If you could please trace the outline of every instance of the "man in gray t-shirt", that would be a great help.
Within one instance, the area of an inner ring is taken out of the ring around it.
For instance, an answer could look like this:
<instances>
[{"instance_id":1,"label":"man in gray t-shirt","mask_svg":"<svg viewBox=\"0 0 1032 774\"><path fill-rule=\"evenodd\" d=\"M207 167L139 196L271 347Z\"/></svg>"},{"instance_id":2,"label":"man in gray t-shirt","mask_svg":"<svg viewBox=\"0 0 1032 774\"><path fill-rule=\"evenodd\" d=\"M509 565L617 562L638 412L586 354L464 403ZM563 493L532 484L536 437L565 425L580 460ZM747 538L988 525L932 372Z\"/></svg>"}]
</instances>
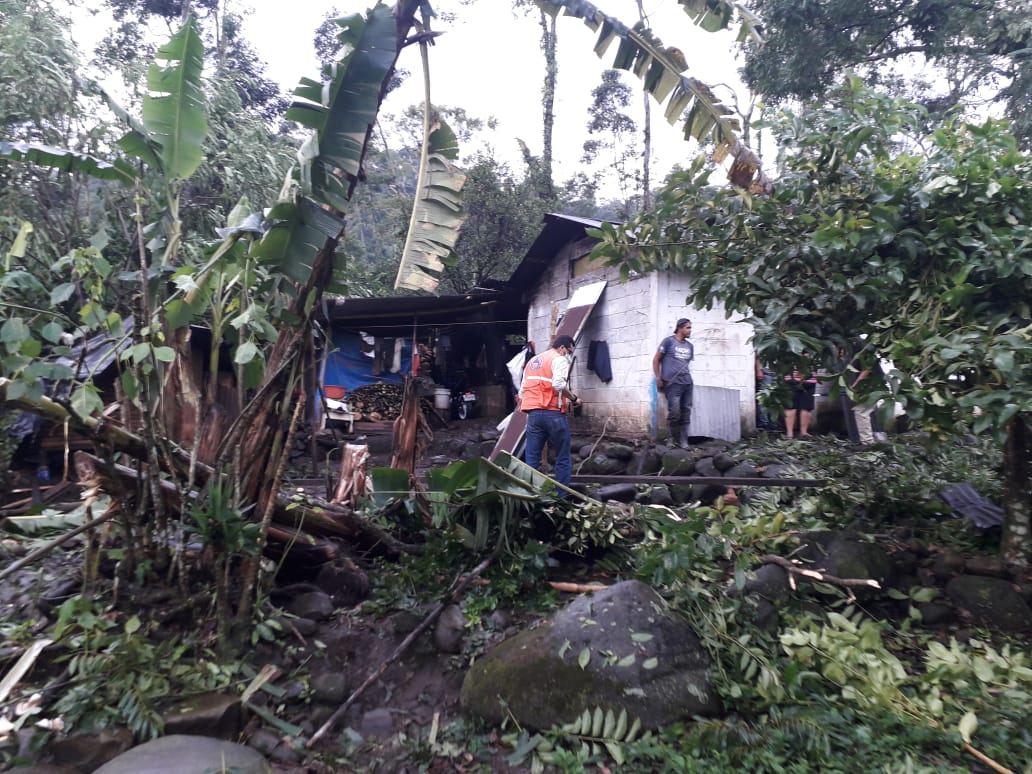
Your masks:
<instances>
[{"instance_id":1,"label":"man in gray t-shirt","mask_svg":"<svg viewBox=\"0 0 1032 774\"><path fill-rule=\"evenodd\" d=\"M663 339L653 359L653 370L658 389L664 392L668 407L668 420L671 442L687 448L692 407L693 381L689 367L694 357L694 346L688 339L691 333L691 321L686 318L680 318L675 325L674 334Z\"/></svg>"}]
</instances>

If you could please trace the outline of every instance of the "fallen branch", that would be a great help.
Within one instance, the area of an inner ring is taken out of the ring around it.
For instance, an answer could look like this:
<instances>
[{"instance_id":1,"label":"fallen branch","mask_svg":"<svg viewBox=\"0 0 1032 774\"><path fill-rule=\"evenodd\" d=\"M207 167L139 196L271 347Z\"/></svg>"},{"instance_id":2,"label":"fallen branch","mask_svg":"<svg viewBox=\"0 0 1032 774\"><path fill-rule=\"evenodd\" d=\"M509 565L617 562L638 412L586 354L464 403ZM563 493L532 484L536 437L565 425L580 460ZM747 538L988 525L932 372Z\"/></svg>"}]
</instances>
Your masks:
<instances>
[{"instance_id":1,"label":"fallen branch","mask_svg":"<svg viewBox=\"0 0 1032 774\"><path fill-rule=\"evenodd\" d=\"M609 587L604 584L583 584L568 582L554 581L550 581L549 585L557 591L571 593L591 593L605 590Z\"/></svg>"},{"instance_id":2,"label":"fallen branch","mask_svg":"<svg viewBox=\"0 0 1032 774\"><path fill-rule=\"evenodd\" d=\"M848 588L853 587L868 587L878 589L882 588L877 580L869 579L845 579L830 575L826 573L804 567L798 562L774 555L762 555L758 561L764 564L775 564L785 569L789 574L789 580L791 587L795 589L794 576L800 576L808 579Z\"/></svg>"},{"instance_id":3,"label":"fallen branch","mask_svg":"<svg viewBox=\"0 0 1032 774\"><path fill-rule=\"evenodd\" d=\"M448 605L456 602L470 585L487 569L500 553L500 546L469 573L457 578L444 601L440 602L433 610L397 647L327 720L313 735L306 744L306 748L312 748L333 726L362 694L384 674L389 666L398 659L417 638L433 624Z\"/></svg>"},{"instance_id":4,"label":"fallen branch","mask_svg":"<svg viewBox=\"0 0 1032 774\"><path fill-rule=\"evenodd\" d=\"M966 751L983 763L988 766L999 774L1015 774L1014 771L999 764L978 750L968 743L965 743L963 746Z\"/></svg>"}]
</instances>

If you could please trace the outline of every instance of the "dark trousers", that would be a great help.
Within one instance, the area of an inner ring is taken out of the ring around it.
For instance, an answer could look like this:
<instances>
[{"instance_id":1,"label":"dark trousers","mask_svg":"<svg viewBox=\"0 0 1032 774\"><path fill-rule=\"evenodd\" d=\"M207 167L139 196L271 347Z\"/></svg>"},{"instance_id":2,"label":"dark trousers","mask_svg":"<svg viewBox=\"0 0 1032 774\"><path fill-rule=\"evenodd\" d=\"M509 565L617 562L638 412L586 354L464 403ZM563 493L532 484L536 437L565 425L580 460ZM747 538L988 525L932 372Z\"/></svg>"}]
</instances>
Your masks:
<instances>
[{"instance_id":1,"label":"dark trousers","mask_svg":"<svg viewBox=\"0 0 1032 774\"><path fill-rule=\"evenodd\" d=\"M571 437L570 430L566 415L558 411L543 409L536 409L528 412L525 449L525 462L536 470L540 466L543 447L546 441L555 452L556 458L554 479L568 487L572 478ZM565 496L564 492L559 496Z\"/></svg>"},{"instance_id":2,"label":"dark trousers","mask_svg":"<svg viewBox=\"0 0 1032 774\"><path fill-rule=\"evenodd\" d=\"M681 439L682 435L686 435L690 424L693 400L693 384L668 383L663 390L667 401L668 411L668 422L672 438L675 442Z\"/></svg>"}]
</instances>

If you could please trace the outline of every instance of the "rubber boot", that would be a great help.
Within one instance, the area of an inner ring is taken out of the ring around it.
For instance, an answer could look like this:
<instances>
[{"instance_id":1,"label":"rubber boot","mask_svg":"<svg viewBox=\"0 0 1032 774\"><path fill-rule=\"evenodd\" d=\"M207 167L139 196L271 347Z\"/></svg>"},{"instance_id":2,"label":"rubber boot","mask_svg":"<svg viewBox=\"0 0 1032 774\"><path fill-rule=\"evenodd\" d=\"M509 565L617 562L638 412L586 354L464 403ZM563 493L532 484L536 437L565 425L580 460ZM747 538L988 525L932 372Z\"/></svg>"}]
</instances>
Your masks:
<instances>
[{"instance_id":1,"label":"rubber boot","mask_svg":"<svg viewBox=\"0 0 1032 774\"><path fill-rule=\"evenodd\" d=\"M687 415L683 421L680 430L679 444L682 448L687 449L691 447L690 438L690 415Z\"/></svg>"},{"instance_id":2,"label":"rubber boot","mask_svg":"<svg viewBox=\"0 0 1032 774\"><path fill-rule=\"evenodd\" d=\"M671 423L669 424L670 444L673 447L679 446L680 442L682 427L680 423Z\"/></svg>"}]
</instances>

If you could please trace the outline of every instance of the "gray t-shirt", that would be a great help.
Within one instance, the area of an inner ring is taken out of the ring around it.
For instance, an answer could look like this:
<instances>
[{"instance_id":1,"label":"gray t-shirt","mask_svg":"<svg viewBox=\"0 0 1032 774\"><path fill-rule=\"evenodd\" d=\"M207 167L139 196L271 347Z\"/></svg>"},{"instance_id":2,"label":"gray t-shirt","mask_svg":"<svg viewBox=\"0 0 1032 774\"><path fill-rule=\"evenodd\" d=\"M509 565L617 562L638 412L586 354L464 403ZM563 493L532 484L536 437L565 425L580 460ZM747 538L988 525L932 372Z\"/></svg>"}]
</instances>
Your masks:
<instances>
[{"instance_id":1,"label":"gray t-shirt","mask_svg":"<svg viewBox=\"0 0 1032 774\"><path fill-rule=\"evenodd\" d=\"M680 341L672 335L663 339L659 346L658 351L662 356L660 366L660 377L664 383L692 384L693 380L690 371L690 363L694 357L694 345L687 339Z\"/></svg>"}]
</instances>

